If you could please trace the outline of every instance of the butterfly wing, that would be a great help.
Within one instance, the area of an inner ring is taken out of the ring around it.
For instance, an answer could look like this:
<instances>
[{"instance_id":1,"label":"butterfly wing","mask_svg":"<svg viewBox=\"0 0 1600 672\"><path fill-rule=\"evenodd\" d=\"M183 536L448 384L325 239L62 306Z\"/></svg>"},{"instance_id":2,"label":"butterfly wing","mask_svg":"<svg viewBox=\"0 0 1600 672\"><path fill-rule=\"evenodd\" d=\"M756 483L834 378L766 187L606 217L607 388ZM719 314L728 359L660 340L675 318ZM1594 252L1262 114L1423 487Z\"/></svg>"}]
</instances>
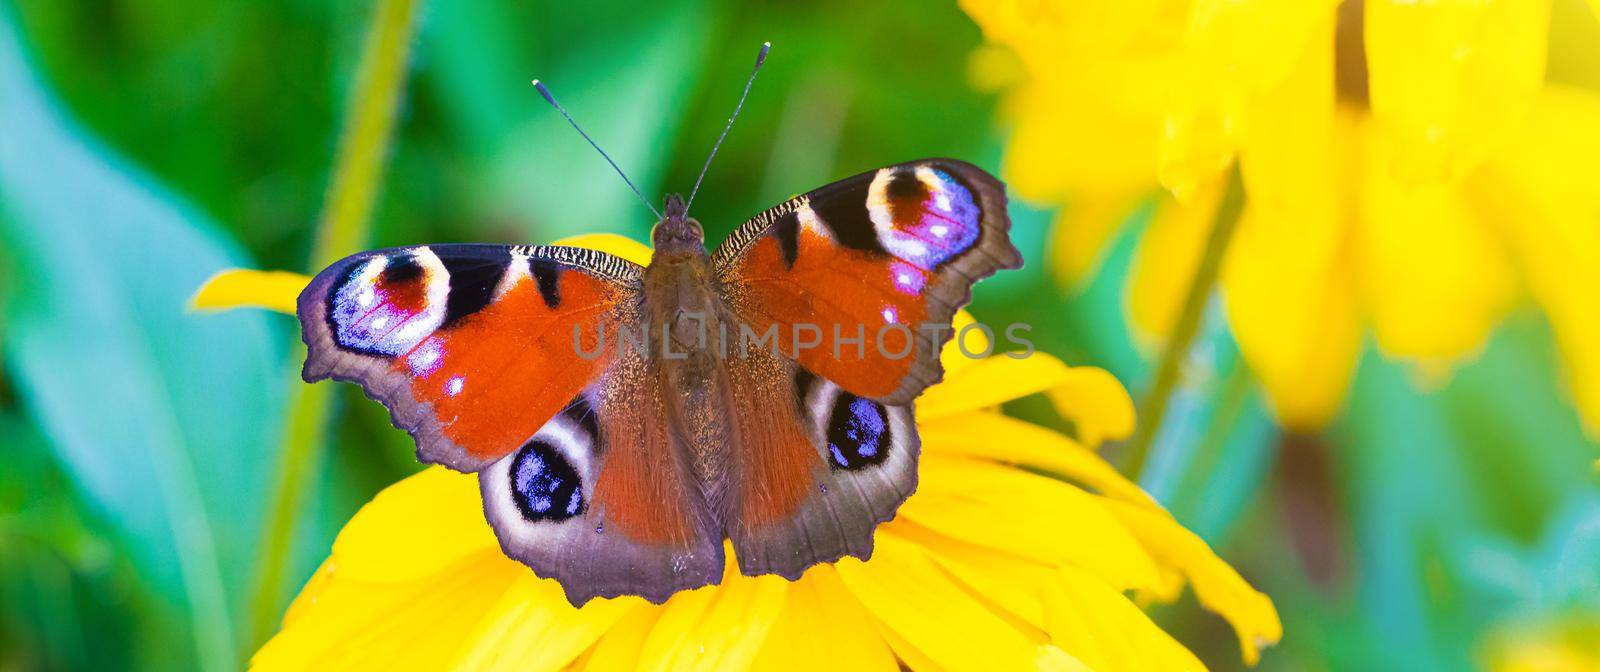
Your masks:
<instances>
[{"instance_id":1,"label":"butterfly wing","mask_svg":"<svg viewBox=\"0 0 1600 672\"><path fill-rule=\"evenodd\" d=\"M935 159L896 165L851 177L798 197L757 216L734 233L712 256L731 312L753 332L737 341L743 356L728 358L735 463L739 465L738 504L725 525L743 572L797 578L808 566L846 556L869 557L876 525L891 518L916 486L919 442L911 402L943 373L937 354L951 335L949 326L956 310L970 300L972 284L1000 269L1020 267L1022 259L1010 241L1003 185L980 169L960 161Z\"/></svg>"},{"instance_id":2,"label":"butterfly wing","mask_svg":"<svg viewBox=\"0 0 1600 672\"><path fill-rule=\"evenodd\" d=\"M553 246L438 245L371 251L339 261L315 277L300 297L299 312L309 355L302 375L308 382L328 378L354 382L390 409L395 424L413 434L421 460L478 473L487 517L507 555L560 582L575 605L597 596L636 594L660 603L676 591L718 581L723 571L723 548L704 504L678 457L685 454L668 428L657 367L630 350L603 348L602 334L637 325L642 307L638 264L591 250Z\"/></svg>"},{"instance_id":3,"label":"butterfly wing","mask_svg":"<svg viewBox=\"0 0 1600 672\"><path fill-rule=\"evenodd\" d=\"M639 265L588 249L552 246L437 245L380 250L353 255L321 271L299 296L298 311L308 355L302 374L307 383L329 378L353 382L390 410L394 424L410 433L417 443L419 459L464 471L478 471L519 447L599 375L606 362L599 357L585 358L579 352L591 352L600 329L616 326L621 310L639 301Z\"/></svg>"},{"instance_id":4,"label":"butterfly wing","mask_svg":"<svg viewBox=\"0 0 1600 672\"><path fill-rule=\"evenodd\" d=\"M733 233L712 257L729 305L758 341L771 334L781 353L797 354L800 365L854 394L892 405L907 405L928 386L942 378L939 349L952 335L949 326L955 312L970 300L972 284L1002 268L1020 268L1022 259L1010 240L1004 185L981 169L957 160L933 159L895 165L851 177L800 196L758 215Z\"/></svg>"},{"instance_id":5,"label":"butterfly wing","mask_svg":"<svg viewBox=\"0 0 1600 672\"><path fill-rule=\"evenodd\" d=\"M855 395L787 360L756 349L728 362L731 397L739 496L725 529L734 546L741 571L747 575L778 574L795 581L809 566L847 556L870 558L876 524L892 519L899 506L916 488L919 442L911 406L890 406Z\"/></svg>"},{"instance_id":6,"label":"butterfly wing","mask_svg":"<svg viewBox=\"0 0 1600 672\"><path fill-rule=\"evenodd\" d=\"M724 570L722 535L683 459L689 452L668 423L660 367L629 349L602 377L517 451L479 473L485 512L506 554L532 567L540 576L559 580L572 604L579 605L596 596L638 595L659 604L676 592L718 582Z\"/></svg>"}]
</instances>

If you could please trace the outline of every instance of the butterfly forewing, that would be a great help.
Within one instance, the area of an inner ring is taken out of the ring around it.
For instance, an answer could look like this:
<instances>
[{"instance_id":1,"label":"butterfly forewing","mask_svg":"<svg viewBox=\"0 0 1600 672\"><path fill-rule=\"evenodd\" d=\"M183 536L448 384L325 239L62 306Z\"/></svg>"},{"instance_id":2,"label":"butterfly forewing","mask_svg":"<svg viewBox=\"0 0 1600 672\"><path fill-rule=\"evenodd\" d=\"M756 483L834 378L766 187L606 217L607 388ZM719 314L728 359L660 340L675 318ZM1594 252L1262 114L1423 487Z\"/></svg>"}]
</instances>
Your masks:
<instances>
[{"instance_id":1,"label":"butterfly forewing","mask_svg":"<svg viewBox=\"0 0 1600 672\"><path fill-rule=\"evenodd\" d=\"M949 326L956 310L970 301L972 284L1000 269L1021 267L1021 257L1010 241L1004 186L979 168L957 160L933 159L892 166L850 177L798 197L758 215L735 232L712 256L731 307L759 335L772 327L783 352L798 353L800 364L855 394L893 405L905 405L943 376L937 352L952 335Z\"/></svg>"},{"instance_id":2,"label":"butterfly forewing","mask_svg":"<svg viewBox=\"0 0 1600 672\"><path fill-rule=\"evenodd\" d=\"M335 263L315 277L300 296L298 310L308 355L302 374L307 382L330 378L354 382L390 409L395 425L413 434L420 459L465 471L479 470L520 446L599 374L606 361L577 357L573 330L589 340L619 319L618 307L637 301L639 266L618 258L576 248L479 245L434 245L365 252Z\"/></svg>"}]
</instances>

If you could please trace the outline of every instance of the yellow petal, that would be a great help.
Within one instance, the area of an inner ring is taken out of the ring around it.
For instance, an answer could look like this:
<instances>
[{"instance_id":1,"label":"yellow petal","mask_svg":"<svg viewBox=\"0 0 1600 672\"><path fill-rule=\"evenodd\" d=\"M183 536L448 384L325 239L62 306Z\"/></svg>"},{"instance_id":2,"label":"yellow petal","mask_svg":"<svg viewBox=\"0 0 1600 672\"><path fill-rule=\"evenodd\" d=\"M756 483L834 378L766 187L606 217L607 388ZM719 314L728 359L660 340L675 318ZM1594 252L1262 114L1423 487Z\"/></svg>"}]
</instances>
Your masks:
<instances>
[{"instance_id":1,"label":"yellow petal","mask_svg":"<svg viewBox=\"0 0 1600 672\"><path fill-rule=\"evenodd\" d=\"M1266 392L1279 421L1292 429L1312 429L1323 425L1341 406L1360 351L1361 335L1352 274L1349 216L1345 205L1356 168L1351 147L1354 112L1334 108L1333 25L1324 25L1283 81L1257 101L1253 114L1256 122L1241 152L1241 172L1249 198L1223 267L1222 284L1225 312L1245 360Z\"/></svg>"},{"instance_id":2,"label":"yellow petal","mask_svg":"<svg viewBox=\"0 0 1600 672\"><path fill-rule=\"evenodd\" d=\"M1282 626L1270 598L1254 589L1230 566L1214 554L1204 541L1183 527L1167 513L1111 500L1104 500L1108 509L1137 536L1140 541L1162 563L1179 569L1188 580L1201 604L1229 621L1238 636L1245 662L1254 666L1262 649L1278 642L1282 635Z\"/></svg>"},{"instance_id":3,"label":"yellow petal","mask_svg":"<svg viewBox=\"0 0 1600 672\"><path fill-rule=\"evenodd\" d=\"M1167 0L1100 0L1066 3L969 0L961 3L991 41L1012 47L1029 78L1003 99L1001 115L1009 121L1011 136L1002 171L1011 189L1024 200L1056 204L1066 202L1054 229L1050 253L1059 262L1053 265L1067 283L1075 283L1089 272L1113 233L1153 185L1166 89L1173 70L1173 51L1187 19L1186 3Z\"/></svg>"},{"instance_id":4,"label":"yellow petal","mask_svg":"<svg viewBox=\"0 0 1600 672\"><path fill-rule=\"evenodd\" d=\"M1300 242L1279 238L1276 223L1248 227L1251 235L1241 237L1238 251L1282 251L1283 259L1255 264L1242 264L1226 277L1227 315L1249 370L1262 386L1280 423L1291 429L1311 430L1323 426L1341 406L1360 354L1360 335L1352 289L1340 272L1350 264L1339 262L1290 270L1284 268L1295 260L1317 256L1317 252Z\"/></svg>"},{"instance_id":5,"label":"yellow petal","mask_svg":"<svg viewBox=\"0 0 1600 672\"><path fill-rule=\"evenodd\" d=\"M1048 251L1050 269L1065 287L1075 288L1092 278L1114 237L1134 213L1140 201L1150 191L1146 185L1142 185L1129 194L1103 195L1084 195L1076 197L1058 210L1051 225Z\"/></svg>"},{"instance_id":6,"label":"yellow petal","mask_svg":"<svg viewBox=\"0 0 1600 672\"><path fill-rule=\"evenodd\" d=\"M1160 180L1181 202L1188 203L1206 185L1219 180L1254 121L1248 109L1255 99L1281 82L1322 26L1332 23L1336 0L1195 0L1182 52L1180 77L1175 78L1171 101L1164 125L1159 168Z\"/></svg>"},{"instance_id":7,"label":"yellow petal","mask_svg":"<svg viewBox=\"0 0 1600 672\"><path fill-rule=\"evenodd\" d=\"M899 514L910 521L949 536L1047 564L1073 563L1089 569L1120 589L1132 589L1156 584L1155 563L1121 523L1106 511L1097 498L1070 484L1005 466L930 454L923 456L918 490L902 505Z\"/></svg>"},{"instance_id":8,"label":"yellow petal","mask_svg":"<svg viewBox=\"0 0 1600 672\"><path fill-rule=\"evenodd\" d=\"M730 552L728 568L721 584L675 595L665 606L664 610L642 648L638 670L713 670L746 668L756 656L782 608L787 595L788 582L778 576L746 577L739 573Z\"/></svg>"},{"instance_id":9,"label":"yellow petal","mask_svg":"<svg viewBox=\"0 0 1600 672\"><path fill-rule=\"evenodd\" d=\"M329 561L325 559L319 566L305 585L292 601L285 613L283 620L284 627L290 626L301 616L308 612L317 603L317 599L332 583L334 579L334 571Z\"/></svg>"},{"instance_id":10,"label":"yellow petal","mask_svg":"<svg viewBox=\"0 0 1600 672\"><path fill-rule=\"evenodd\" d=\"M1133 402L1121 384L1105 370L1093 367L1070 367L1052 356L1037 352L1021 360L1002 354L978 360L952 354L953 346L946 346L946 377L944 382L931 388L917 401L917 419L924 423L970 411L984 409L1033 394L1047 393L1060 414L1076 423L1080 440L1097 446L1102 440L1126 438L1132 432L1135 413ZM958 327L965 316L958 313ZM974 341L981 334L971 332Z\"/></svg>"},{"instance_id":11,"label":"yellow petal","mask_svg":"<svg viewBox=\"0 0 1600 672\"><path fill-rule=\"evenodd\" d=\"M372 583L342 576L338 567L311 605L298 609L294 621L269 641L252 658L252 668L262 670L347 669L445 669L462 653L468 637L526 568L501 556L480 555L481 562L467 562L430 580L395 583ZM403 563L400 555L392 560Z\"/></svg>"},{"instance_id":12,"label":"yellow petal","mask_svg":"<svg viewBox=\"0 0 1600 672\"><path fill-rule=\"evenodd\" d=\"M925 455L971 457L1027 467L1071 480L1104 494L1142 505L1153 505L1153 500L1096 453L1057 432L1003 415L974 413L954 416L944 420L922 423L919 429Z\"/></svg>"},{"instance_id":13,"label":"yellow petal","mask_svg":"<svg viewBox=\"0 0 1600 672\"><path fill-rule=\"evenodd\" d=\"M1036 668L1041 672L1093 672L1090 668L1055 645L1045 645L1039 647L1036 662Z\"/></svg>"},{"instance_id":14,"label":"yellow petal","mask_svg":"<svg viewBox=\"0 0 1600 672\"><path fill-rule=\"evenodd\" d=\"M661 608L647 604L635 608L625 614L587 654L581 668L587 672L633 672L638 669L639 656L645 642L652 631L662 612Z\"/></svg>"},{"instance_id":15,"label":"yellow petal","mask_svg":"<svg viewBox=\"0 0 1600 672\"><path fill-rule=\"evenodd\" d=\"M1075 52L1098 54L1137 51L1160 48L1174 41L1183 25L1185 3L1168 0L1077 0L1073 2L1034 2L1011 0L962 0L959 4L983 30L986 38L1042 57Z\"/></svg>"},{"instance_id":16,"label":"yellow petal","mask_svg":"<svg viewBox=\"0 0 1600 672\"><path fill-rule=\"evenodd\" d=\"M190 308L197 310L225 310L243 307L263 308L289 314L295 314L297 297L311 279L301 274L279 271L261 271L245 269L229 269L216 273L202 285L190 299Z\"/></svg>"},{"instance_id":17,"label":"yellow petal","mask_svg":"<svg viewBox=\"0 0 1600 672\"><path fill-rule=\"evenodd\" d=\"M1286 63L1292 66L1275 85L1261 93L1251 107L1252 125L1250 134L1242 149L1241 168L1250 207L1274 220L1314 216L1315 229L1307 233L1316 239L1316 248L1328 255L1334 243L1332 228L1340 219L1347 159L1338 154L1345 130L1336 117L1334 60L1335 21L1331 13L1308 36L1303 50L1290 56Z\"/></svg>"},{"instance_id":18,"label":"yellow petal","mask_svg":"<svg viewBox=\"0 0 1600 672\"><path fill-rule=\"evenodd\" d=\"M1078 440L1090 448L1098 448L1103 441L1124 439L1130 436L1134 429L1136 413L1134 404L1126 389L1106 370L1094 367L1072 367L1066 380L1047 393L1056 410L1074 423Z\"/></svg>"},{"instance_id":19,"label":"yellow petal","mask_svg":"<svg viewBox=\"0 0 1600 672\"><path fill-rule=\"evenodd\" d=\"M975 90L985 93L995 93L1016 85L1022 84L1026 79L1026 72L1022 63L1013 49L999 44L987 43L978 46L968 57L966 70L968 84Z\"/></svg>"},{"instance_id":20,"label":"yellow petal","mask_svg":"<svg viewBox=\"0 0 1600 672\"><path fill-rule=\"evenodd\" d=\"M593 249L614 255L640 265L648 265L652 255L651 248L630 238L613 233L595 233L572 236L557 240L552 244Z\"/></svg>"},{"instance_id":21,"label":"yellow petal","mask_svg":"<svg viewBox=\"0 0 1600 672\"><path fill-rule=\"evenodd\" d=\"M595 599L580 608L573 608L556 582L538 577L531 572L522 571L497 602L484 613L477 627L463 639L464 649L453 668L460 670L492 670L519 671L560 670L604 635L630 611L650 607L639 598Z\"/></svg>"},{"instance_id":22,"label":"yellow petal","mask_svg":"<svg viewBox=\"0 0 1600 672\"><path fill-rule=\"evenodd\" d=\"M977 324L975 318L964 309L958 310L953 318L951 327L953 331L952 337L943 347L940 354L941 363L944 367L946 381L971 366L977 360L965 353L981 354L992 347L989 339L983 331L970 325Z\"/></svg>"},{"instance_id":23,"label":"yellow petal","mask_svg":"<svg viewBox=\"0 0 1600 672\"><path fill-rule=\"evenodd\" d=\"M522 566L502 556L497 542L483 515L477 476L434 466L386 488L354 516L334 541L332 556L341 575L356 580L372 582L396 582L425 580L469 558L488 556L517 568Z\"/></svg>"},{"instance_id":24,"label":"yellow petal","mask_svg":"<svg viewBox=\"0 0 1600 672\"><path fill-rule=\"evenodd\" d=\"M1120 592L1098 580L1092 574L1070 567L1060 569L1060 581L1048 587L1045 594L1055 644L1090 668L1101 672L1138 671L1204 670L1204 666L1191 653L1152 622L1149 617Z\"/></svg>"},{"instance_id":25,"label":"yellow petal","mask_svg":"<svg viewBox=\"0 0 1600 672\"><path fill-rule=\"evenodd\" d=\"M1474 2L1416 2L1412 0L1371 0L1365 4L1364 34L1372 110L1384 144L1394 146L1378 167L1402 185L1458 181L1505 139L1505 134L1522 123L1540 88L1544 75L1550 7L1548 0L1486 0Z\"/></svg>"},{"instance_id":26,"label":"yellow petal","mask_svg":"<svg viewBox=\"0 0 1600 672\"><path fill-rule=\"evenodd\" d=\"M1032 664L1037 646L1043 642L1033 640L970 597L966 591L917 546L890 535L878 535L872 561L864 563L849 557L834 566L846 587L882 625L948 670L1022 669Z\"/></svg>"},{"instance_id":27,"label":"yellow petal","mask_svg":"<svg viewBox=\"0 0 1600 672\"><path fill-rule=\"evenodd\" d=\"M1448 363L1477 349L1509 306L1514 283L1502 248L1454 183L1441 181L1405 183L1386 168L1394 154L1404 149L1369 136L1362 186L1358 251L1364 301L1368 307L1379 346L1389 354L1434 363Z\"/></svg>"},{"instance_id":28,"label":"yellow petal","mask_svg":"<svg viewBox=\"0 0 1600 672\"><path fill-rule=\"evenodd\" d=\"M1161 130L1161 105L1157 80L1164 79L1150 64L1090 60L1062 62L1053 72L1034 72L1031 83L1017 89L1007 98L1002 111L1011 122L1012 131L1002 169L1008 184L1021 198L1038 202L1062 202L1074 196L1111 202L1150 190L1155 173L1157 145Z\"/></svg>"},{"instance_id":29,"label":"yellow petal","mask_svg":"<svg viewBox=\"0 0 1600 672\"><path fill-rule=\"evenodd\" d=\"M752 666L753 670L821 670L845 667L855 670L897 670L898 666L889 646L878 634L871 618L841 582L831 565L819 565L808 570L802 578L790 587L788 597Z\"/></svg>"},{"instance_id":30,"label":"yellow petal","mask_svg":"<svg viewBox=\"0 0 1600 672\"><path fill-rule=\"evenodd\" d=\"M1034 561L947 536L902 519L891 522L880 528L879 535L892 535L914 543L929 551L936 562L969 587L974 595L987 602L991 610L1012 616L1028 628L1042 631L1045 626L1044 604L1040 598L1039 586L1054 580L1054 566Z\"/></svg>"},{"instance_id":31,"label":"yellow petal","mask_svg":"<svg viewBox=\"0 0 1600 672\"><path fill-rule=\"evenodd\" d=\"M1001 354L973 361L947 373L944 382L929 388L917 401L916 414L919 421L926 421L958 413L992 407L1008 401L1054 389L1073 380L1072 369L1053 356L1036 352L1020 360Z\"/></svg>"},{"instance_id":32,"label":"yellow petal","mask_svg":"<svg viewBox=\"0 0 1600 672\"><path fill-rule=\"evenodd\" d=\"M1137 590L1133 596L1136 604L1145 605L1160 603L1172 603L1182 596L1184 588L1187 584L1185 577L1179 570L1167 565L1158 565L1158 581L1154 586Z\"/></svg>"},{"instance_id":33,"label":"yellow petal","mask_svg":"<svg viewBox=\"0 0 1600 672\"><path fill-rule=\"evenodd\" d=\"M1558 343L1577 407L1591 436L1600 437L1600 294L1593 289L1600 286L1600 168L1595 157L1600 156L1600 96L1588 91L1550 86L1542 96L1524 132L1468 183L1467 192L1474 195L1476 208L1492 220L1518 258L1532 296L1546 312Z\"/></svg>"},{"instance_id":34,"label":"yellow petal","mask_svg":"<svg viewBox=\"0 0 1600 672\"><path fill-rule=\"evenodd\" d=\"M1181 309L1207 241L1221 192L1220 185L1212 184L1194 197L1192 203L1182 204L1170 198L1160 199L1156 210L1138 244L1132 264L1126 295L1130 323L1145 348L1154 348L1166 340Z\"/></svg>"},{"instance_id":35,"label":"yellow petal","mask_svg":"<svg viewBox=\"0 0 1600 672\"><path fill-rule=\"evenodd\" d=\"M1163 140L1158 161L1158 180L1176 202L1189 205L1200 195L1206 185L1220 179L1233 161L1240 132L1238 127L1242 122L1237 113L1203 107L1199 109L1185 108L1169 112L1163 126Z\"/></svg>"},{"instance_id":36,"label":"yellow petal","mask_svg":"<svg viewBox=\"0 0 1600 672\"><path fill-rule=\"evenodd\" d=\"M889 646L894 654L902 664L903 668L923 672L944 672L947 668L911 644L910 641L884 626L882 623L877 623L877 632Z\"/></svg>"}]
</instances>

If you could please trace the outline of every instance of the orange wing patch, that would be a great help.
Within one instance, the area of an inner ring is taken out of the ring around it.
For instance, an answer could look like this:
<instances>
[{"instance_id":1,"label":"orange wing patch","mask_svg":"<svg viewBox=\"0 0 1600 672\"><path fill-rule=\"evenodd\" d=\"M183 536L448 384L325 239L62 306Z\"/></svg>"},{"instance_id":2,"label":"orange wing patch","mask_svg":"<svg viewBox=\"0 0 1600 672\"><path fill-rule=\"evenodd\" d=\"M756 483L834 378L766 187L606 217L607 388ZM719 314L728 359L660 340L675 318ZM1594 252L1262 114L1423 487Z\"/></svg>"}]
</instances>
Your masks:
<instances>
[{"instance_id":1,"label":"orange wing patch","mask_svg":"<svg viewBox=\"0 0 1600 672\"><path fill-rule=\"evenodd\" d=\"M802 225L798 235L799 253L791 266L784 265L779 241L771 237L754 243L744 264L742 295L737 302L748 307L744 315L757 335L774 329L781 353L797 356L803 366L861 396L880 397L891 394L913 369L916 329L929 321L928 307L922 297L905 289L925 286L930 274L909 264L895 264L866 252L844 248L811 227Z\"/></svg>"},{"instance_id":2,"label":"orange wing patch","mask_svg":"<svg viewBox=\"0 0 1600 672\"><path fill-rule=\"evenodd\" d=\"M432 335L392 365L396 372L413 376L411 387L418 402L431 406L442 434L476 460L494 460L520 445L600 373L605 364L600 358L588 359L577 356L576 348L595 351L599 328L617 299L614 288L572 272L557 276L563 302L553 307L546 304L531 277L521 277L492 304L462 320L455 328Z\"/></svg>"}]
</instances>

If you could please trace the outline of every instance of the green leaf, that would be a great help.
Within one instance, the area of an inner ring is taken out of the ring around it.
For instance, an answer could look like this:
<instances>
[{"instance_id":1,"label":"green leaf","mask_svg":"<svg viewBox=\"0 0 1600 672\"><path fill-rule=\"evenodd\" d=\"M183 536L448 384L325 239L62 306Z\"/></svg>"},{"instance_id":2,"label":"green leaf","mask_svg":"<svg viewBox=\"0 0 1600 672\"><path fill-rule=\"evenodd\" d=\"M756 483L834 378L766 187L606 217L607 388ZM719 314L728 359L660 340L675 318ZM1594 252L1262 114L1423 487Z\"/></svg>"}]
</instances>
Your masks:
<instances>
[{"instance_id":1,"label":"green leaf","mask_svg":"<svg viewBox=\"0 0 1600 672\"><path fill-rule=\"evenodd\" d=\"M0 478L0 614L0 666L9 669L123 669L176 667L190 658L187 647L136 647L131 643L141 628L172 627L172 610L150 598L129 566L116 564L122 550L109 541L103 526L73 497L40 497L39 492L70 492L71 486L44 436L14 407L0 408L0 445L6 446L4 478Z\"/></svg>"},{"instance_id":2,"label":"green leaf","mask_svg":"<svg viewBox=\"0 0 1600 672\"><path fill-rule=\"evenodd\" d=\"M1353 540L1360 580L1355 599L1371 654L1410 669L1465 669L1474 653L1463 645L1476 615L1457 602L1460 586L1450 564L1463 541L1483 524L1486 503L1474 496L1460 449L1460 441L1434 397L1416 390L1401 367L1369 351L1358 371L1348 415L1342 426L1348 435L1340 444L1341 474L1348 489Z\"/></svg>"},{"instance_id":3,"label":"green leaf","mask_svg":"<svg viewBox=\"0 0 1600 672\"><path fill-rule=\"evenodd\" d=\"M279 414L283 344L262 313L201 315L185 312L186 297L212 272L243 263L243 256L199 214L88 139L63 114L25 63L22 45L8 14L0 11L0 239L4 240L7 266L4 359L23 403L46 433L60 461L85 498L123 531L134 564L161 590L185 606L200 666L210 669L236 668L230 623L235 612L225 585L239 585L258 534L263 478L274 420Z\"/></svg>"},{"instance_id":4,"label":"green leaf","mask_svg":"<svg viewBox=\"0 0 1600 672\"><path fill-rule=\"evenodd\" d=\"M1476 492L1494 492L1490 514L1495 531L1528 543L1544 532L1544 526L1578 492L1592 492L1591 466L1598 447L1585 437L1569 395L1565 395L1551 333L1544 321L1524 312L1509 319L1491 339L1480 358L1460 371L1439 394L1441 406L1460 439L1460 448Z\"/></svg>"}]
</instances>

